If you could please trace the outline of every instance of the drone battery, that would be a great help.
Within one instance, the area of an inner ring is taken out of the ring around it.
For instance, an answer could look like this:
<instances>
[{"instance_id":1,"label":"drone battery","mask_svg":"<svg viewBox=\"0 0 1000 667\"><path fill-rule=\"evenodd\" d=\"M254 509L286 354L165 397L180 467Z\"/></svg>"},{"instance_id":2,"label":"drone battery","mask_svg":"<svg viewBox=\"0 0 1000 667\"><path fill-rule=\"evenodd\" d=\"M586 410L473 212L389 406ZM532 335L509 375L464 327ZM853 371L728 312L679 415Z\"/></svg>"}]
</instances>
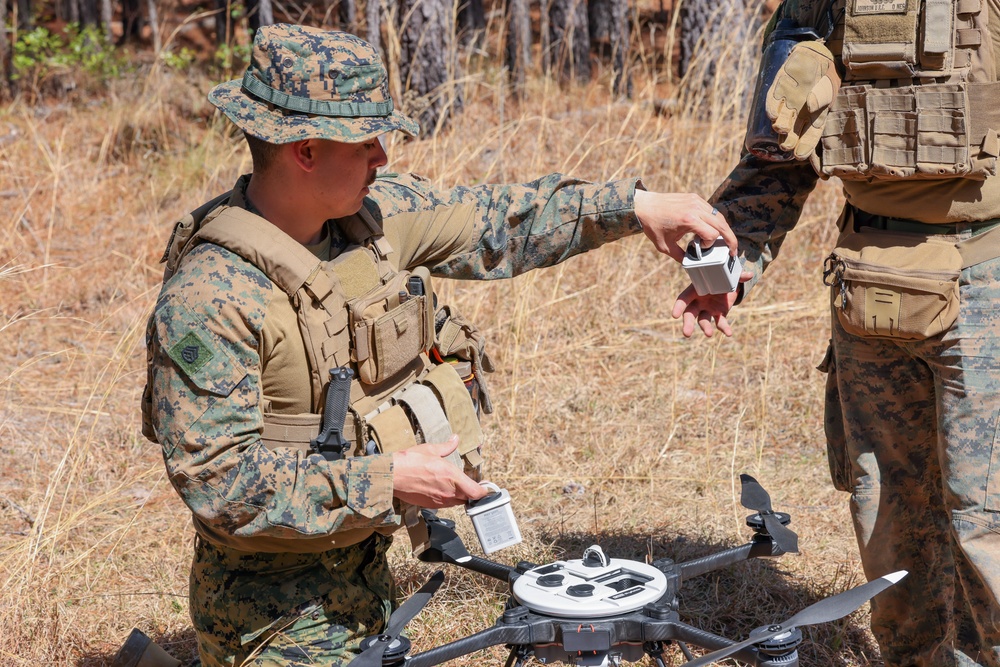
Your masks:
<instances>
[{"instance_id":1,"label":"drone battery","mask_svg":"<svg viewBox=\"0 0 1000 667\"><path fill-rule=\"evenodd\" d=\"M728 247L721 236L708 248L703 248L697 238L689 244L682 261L682 266L687 272L699 296L733 292L737 287L742 269L741 261L730 255Z\"/></svg>"},{"instance_id":2,"label":"drone battery","mask_svg":"<svg viewBox=\"0 0 1000 667\"><path fill-rule=\"evenodd\" d=\"M466 513L470 517L484 553L489 554L521 542L522 538L510 505L510 497L507 491L490 482L480 483L493 491L482 498L466 504Z\"/></svg>"}]
</instances>

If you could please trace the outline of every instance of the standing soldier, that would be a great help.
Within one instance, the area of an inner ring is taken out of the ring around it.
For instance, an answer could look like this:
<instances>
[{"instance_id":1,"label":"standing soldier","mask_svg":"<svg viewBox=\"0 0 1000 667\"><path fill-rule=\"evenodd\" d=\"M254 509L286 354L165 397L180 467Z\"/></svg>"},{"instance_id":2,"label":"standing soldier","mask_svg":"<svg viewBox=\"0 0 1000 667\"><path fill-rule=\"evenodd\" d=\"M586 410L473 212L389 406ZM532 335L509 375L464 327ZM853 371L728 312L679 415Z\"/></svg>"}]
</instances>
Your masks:
<instances>
[{"instance_id":1,"label":"standing soldier","mask_svg":"<svg viewBox=\"0 0 1000 667\"><path fill-rule=\"evenodd\" d=\"M448 508L487 493L477 482L482 438L477 412L491 410L483 372L492 370L480 333L448 306L435 307L432 278L499 279L551 264L642 230L659 250L681 259L680 237L692 232L709 244L721 234L735 254L736 240L722 218L700 196L646 193L635 179L596 185L553 173L529 184L439 189L413 175L375 175L388 160L378 137L396 129L415 136L417 125L393 108L385 70L374 48L352 35L278 24L255 34L251 63L242 79L217 86L208 96L247 136L254 172L239 179L232 191L205 204L176 225L165 256L165 281L148 326L148 380L143 402L144 432L161 445L170 481L192 512L197 535L190 581L190 607L203 666L345 664L362 638L383 629L394 599L386 555L390 534L405 523L420 548L419 508Z\"/></svg>"},{"instance_id":2,"label":"standing soldier","mask_svg":"<svg viewBox=\"0 0 1000 667\"><path fill-rule=\"evenodd\" d=\"M832 337L822 369L827 375L825 427L834 486L849 493L862 563L869 579L903 568L911 574L872 602L872 627L887 667L1000 666L1000 407L1000 178L996 173L1000 122L1000 4L995 0L853 0L785 0L772 21L765 62L785 36L799 39L781 69L762 62L762 77L777 70L772 86L760 85L755 106L765 110L778 140L771 146L758 142L752 122L743 159L711 199L734 226L747 271L737 293L699 297L690 288L680 295L672 314L683 319L683 334L732 332L724 316L748 291L775 256L818 178L841 177L847 203L839 219L840 239L824 267L825 282L832 287Z\"/></svg>"}]
</instances>

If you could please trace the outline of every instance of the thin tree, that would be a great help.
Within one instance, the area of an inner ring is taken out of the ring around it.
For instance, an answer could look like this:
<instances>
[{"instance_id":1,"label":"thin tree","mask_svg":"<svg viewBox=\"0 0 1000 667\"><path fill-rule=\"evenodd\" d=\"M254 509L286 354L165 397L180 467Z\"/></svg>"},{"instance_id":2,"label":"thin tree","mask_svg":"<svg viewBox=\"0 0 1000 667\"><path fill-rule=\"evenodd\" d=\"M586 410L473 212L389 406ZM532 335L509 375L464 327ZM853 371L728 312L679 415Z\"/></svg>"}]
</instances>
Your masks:
<instances>
[{"instance_id":1,"label":"thin tree","mask_svg":"<svg viewBox=\"0 0 1000 667\"><path fill-rule=\"evenodd\" d=\"M400 49L398 59L400 79L404 89L404 107L417 117L425 134L432 134L447 125L452 114L460 112L463 105L461 90L454 82L460 77L456 48L451 0L399 0L397 14Z\"/></svg>"},{"instance_id":2,"label":"thin tree","mask_svg":"<svg viewBox=\"0 0 1000 667\"><path fill-rule=\"evenodd\" d=\"M613 84L613 91L616 96L632 98L632 83L629 65L630 26L628 0L610 0L609 32L612 66L614 79Z\"/></svg>"},{"instance_id":3,"label":"thin tree","mask_svg":"<svg viewBox=\"0 0 1000 667\"><path fill-rule=\"evenodd\" d=\"M574 78L581 83L589 81L591 73L590 58L590 44L586 0L551 0L550 18L551 38L551 45L553 56L553 63L563 80Z\"/></svg>"},{"instance_id":4,"label":"thin tree","mask_svg":"<svg viewBox=\"0 0 1000 667\"><path fill-rule=\"evenodd\" d=\"M338 25L341 30L356 34L358 30L357 5L355 0L338 0Z\"/></svg>"},{"instance_id":5,"label":"thin tree","mask_svg":"<svg viewBox=\"0 0 1000 667\"><path fill-rule=\"evenodd\" d=\"M10 84L12 71L11 64L11 51L6 29L7 21L7 9L6 0L0 0L0 99L9 99L10 95Z\"/></svg>"},{"instance_id":6,"label":"thin tree","mask_svg":"<svg viewBox=\"0 0 1000 667\"><path fill-rule=\"evenodd\" d=\"M505 44L505 63L514 94L518 97L523 97L527 70L530 65L531 57L531 27L528 0L506 0L506 22L507 30Z\"/></svg>"},{"instance_id":7,"label":"thin tree","mask_svg":"<svg viewBox=\"0 0 1000 667\"><path fill-rule=\"evenodd\" d=\"M384 58L384 53L381 44L381 5L380 0L366 0L365 8L366 20L366 40L375 47Z\"/></svg>"}]
</instances>

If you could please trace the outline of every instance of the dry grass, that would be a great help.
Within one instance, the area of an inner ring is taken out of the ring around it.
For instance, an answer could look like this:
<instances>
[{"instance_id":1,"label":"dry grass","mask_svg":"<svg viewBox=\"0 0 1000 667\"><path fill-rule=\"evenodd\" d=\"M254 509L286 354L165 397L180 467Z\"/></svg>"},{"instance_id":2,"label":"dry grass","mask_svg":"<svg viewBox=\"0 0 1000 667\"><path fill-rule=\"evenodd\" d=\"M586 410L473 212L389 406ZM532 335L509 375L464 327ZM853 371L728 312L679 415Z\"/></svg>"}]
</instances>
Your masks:
<instances>
[{"instance_id":1,"label":"dry grass","mask_svg":"<svg viewBox=\"0 0 1000 667\"><path fill-rule=\"evenodd\" d=\"M819 272L840 198L836 186L823 183L785 246L781 261L734 316L735 337L685 341L668 311L685 281L680 269L639 237L626 240L552 268L500 283L447 283L443 293L484 328L500 370L492 379L498 412L486 422L490 446L487 476L510 490L526 542L497 556L541 562L598 541L615 557L686 559L747 540L737 474L749 471L769 489L777 507L792 512L803 554L737 566L685 586L681 599L684 618L735 638L862 579L845 500L828 482L822 431L822 376L814 370L825 348L828 327ZM144 378L143 322L158 289L160 252L174 218L228 187L250 165L242 144L206 111L206 81L188 81L155 69L126 82L101 101L33 106L16 103L0 112L0 480L0 659L4 665L106 665L134 624L180 658L193 657L186 594L192 532L187 512L164 478L159 452L139 435L138 401ZM391 146L392 169L418 171L440 184L527 179L555 169L598 181L641 173L649 189L710 193L737 157L754 46L734 43L711 91L667 87L665 74L640 64L633 101L611 101L609 72L587 87L564 88L534 77L523 105L506 98L488 58L466 62L466 112L438 139ZM448 584L414 626L413 638L424 647L492 623L504 603L499 586L453 570ZM879 665L863 615L845 621L807 630L803 665ZM418 586L432 569L407 557L401 538L392 555L404 593ZM499 651L463 664L503 664ZM663 58L646 46L643 63Z\"/></svg>"}]
</instances>

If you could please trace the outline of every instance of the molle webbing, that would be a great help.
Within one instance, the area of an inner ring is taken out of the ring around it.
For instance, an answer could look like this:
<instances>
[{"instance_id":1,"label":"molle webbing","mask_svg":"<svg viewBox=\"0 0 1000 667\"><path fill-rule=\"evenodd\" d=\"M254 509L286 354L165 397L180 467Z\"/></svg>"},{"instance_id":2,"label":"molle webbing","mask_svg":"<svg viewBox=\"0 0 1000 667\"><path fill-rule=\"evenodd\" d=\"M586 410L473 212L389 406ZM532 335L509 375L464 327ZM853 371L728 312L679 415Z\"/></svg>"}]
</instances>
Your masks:
<instances>
[{"instance_id":1,"label":"molle webbing","mask_svg":"<svg viewBox=\"0 0 1000 667\"><path fill-rule=\"evenodd\" d=\"M883 88L870 85L854 85L841 88L833 105L822 135L822 173L848 180L897 180L906 178L943 179L960 177L981 180L996 174L996 162L1000 148L997 130L1000 126L1000 82L929 84Z\"/></svg>"},{"instance_id":2,"label":"molle webbing","mask_svg":"<svg viewBox=\"0 0 1000 667\"><path fill-rule=\"evenodd\" d=\"M338 348L348 349L346 319L343 306L345 299L335 274L323 270L323 263L302 245L264 219L239 207L226 207L213 219L205 223L195 235L195 239L215 243L229 249L261 269L296 305L296 310L309 362L313 409L317 413L321 412L323 391L328 379L325 375L330 368L348 363L347 353L341 353L342 359L336 359ZM342 346L331 342L331 338L344 338Z\"/></svg>"},{"instance_id":3,"label":"molle webbing","mask_svg":"<svg viewBox=\"0 0 1000 667\"><path fill-rule=\"evenodd\" d=\"M858 0L848 0L844 24L844 41L842 55L847 81L904 80L922 77L956 77L960 81L968 80L969 68L973 65L972 50L978 48L984 40L980 14L983 10L982 0Z\"/></svg>"}]
</instances>

